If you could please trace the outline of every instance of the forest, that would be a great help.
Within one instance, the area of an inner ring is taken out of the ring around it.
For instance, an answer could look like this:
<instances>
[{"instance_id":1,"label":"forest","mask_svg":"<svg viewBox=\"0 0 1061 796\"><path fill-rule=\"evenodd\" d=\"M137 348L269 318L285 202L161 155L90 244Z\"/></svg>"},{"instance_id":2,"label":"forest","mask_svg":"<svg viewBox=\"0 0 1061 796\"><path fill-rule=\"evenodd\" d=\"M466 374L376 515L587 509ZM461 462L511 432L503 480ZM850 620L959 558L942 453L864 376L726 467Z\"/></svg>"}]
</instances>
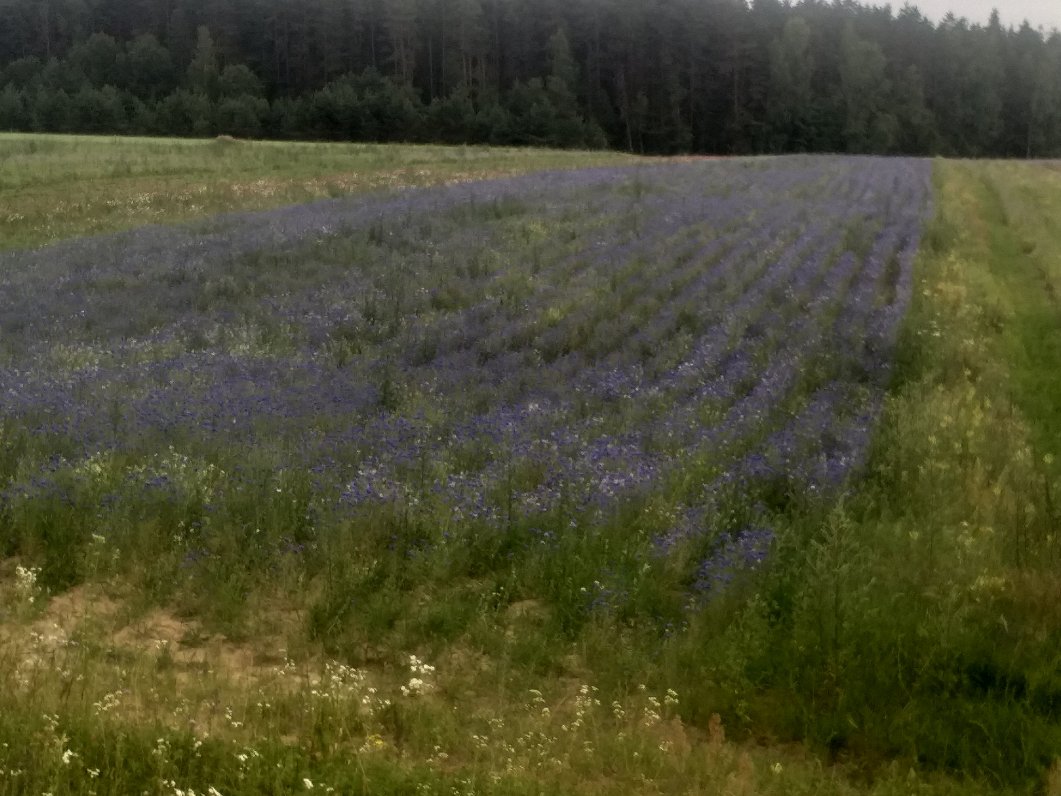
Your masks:
<instances>
[{"instance_id":1,"label":"forest","mask_svg":"<svg viewBox=\"0 0 1061 796\"><path fill-rule=\"evenodd\" d=\"M1061 155L1061 35L1029 26L1004 27L996 14L984 25L950 15L936 25L911 4L898 9L844 1L716 0L299 0L0 0L0 130L325 140L472 143L618 149L655 154L829 152L1037 158Z\"/></svg>"}]
</instances>

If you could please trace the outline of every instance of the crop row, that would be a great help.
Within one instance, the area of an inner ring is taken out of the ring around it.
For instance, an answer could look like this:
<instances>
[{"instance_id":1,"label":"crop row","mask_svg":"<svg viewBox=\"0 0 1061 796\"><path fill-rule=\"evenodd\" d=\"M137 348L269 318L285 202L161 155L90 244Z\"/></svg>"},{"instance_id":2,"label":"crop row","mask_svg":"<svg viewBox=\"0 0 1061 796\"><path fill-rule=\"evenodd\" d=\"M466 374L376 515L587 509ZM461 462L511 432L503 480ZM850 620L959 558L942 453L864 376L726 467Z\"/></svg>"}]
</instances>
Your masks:
<instances>
[{"instance_id":1,"label":"crop row","mask_svg":"<svg viewBox=\"0 0 1061 796\"><path fill-rule=\"evenodd\" d=\"M699 583L708 584L719 559L758 559L769 536L757 523L779 502L835 495L864 462L910 287L911 267L929 200L929 164L893 159L794 158L762 161L685 164L542 175L320 203L176 228L157 227L0 256L0 473L8 522L38 501L92 499L106 506L142 502L146 491L211 509L255 485L305 478L302 524L319 525L382 510L429 516L438 527L495 531L531 526L548 537L607 523L630 507L667 506L653 528L660 549L705 533L740 495L745 506L704 564Z\"/></svg>"}]
</instances>

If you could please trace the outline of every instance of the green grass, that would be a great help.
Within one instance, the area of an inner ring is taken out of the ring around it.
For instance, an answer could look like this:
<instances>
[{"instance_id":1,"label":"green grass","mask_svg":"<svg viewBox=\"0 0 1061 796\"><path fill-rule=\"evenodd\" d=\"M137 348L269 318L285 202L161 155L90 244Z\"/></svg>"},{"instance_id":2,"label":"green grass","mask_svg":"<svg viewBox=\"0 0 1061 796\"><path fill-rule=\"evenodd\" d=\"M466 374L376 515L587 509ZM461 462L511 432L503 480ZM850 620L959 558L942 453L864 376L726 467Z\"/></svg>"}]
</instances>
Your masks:
<instances>
[{"instance_id":1,"label":"green grass","mask_svg":"<svg viewBox=\"0 0 1061 796\"><path fill-rule=\"evenodd\" d=\"M1061 455L1061 351L1061 335L1056 334L1061 312L1061 227L1056 223L1061 214L1061 169L994 164L979 177L980 200L988 225L987 240L992 252L992 276L997 287L993 300L1011 374L1018 382L1015 398L1032 427L1038 448L1056 457Z\"/></svg>"},{"instance_id":2,"label":"green grass","mask_svg":"<svg viewBox=\"0 0 1061 796\"><path fill-rule=\"evenodd\" d=\"M168 223L237 210L254 210L372 190L472 180L543 170L644 162L619 153L452 146L255 142L229 139L199 140L15 134L0 134L0 249L35 246L68 237L126 229L150 223Z\"/></svg>"},{"instance_id":3,"label":"green grass","mask_svg":"<svg viewBox=\"0 0 1061 796\"><path fill-rule=\"evenodd\" d=\"M779 564L773 604L790 613L766 632L770 650L784 665L784 678L770 672L757 683L759 695L781 690L762 710L759 720L776 726L787 720L797 735L813 738L832 755L870 760L900 754L927 767L952 771L1023 789L1042 779L1061 743L1058 669L1061 616L1047 596L1061 587L1057 571L1057 441L1059 325L1045 321L1056 310L1048 284L1061 247L1047 210L1061 199L1061 181L1023 165L940 162L936 174L937 217L927 232L913 303L899 353L900 368L876 444L873 470L857 495L823 523L795 523L791 564Z\"/></svg>"},{"instance_id":4,"label":"green grass","mask_svg":"<svg viewBox=\"0 0 1061 796\"><path fill-rule=\"evenodd\" d=\"M1018 164L939 162L936 168L936 217L927 229L894 385L886 403L869 474L848 499L825 514L792 507L777 517L779 540L769 567L669 633L652 612L666 604L667 572L652 571L631 585L626 609L588 617L572 607L578 589L623 555L602 536L568 539L558 548L498 566L500 540L486 539L409 561L396 534L422 532L381 512L373 538L344 528L301 557L256 558L273 544L253 531L297 524L298 478L283 483L287 501L230 507L233 544L194 570L182 569L175 543L211 478L204 462L188 461L175 468L191 477L189 505L160 507L157 516L111 517L124 525L104 540L77 503L20 519L22 537L2 540L0 567L0 793L270 793L313 792L458 794L683 793L774 794L1061 794L1061 622L1056 457L1061 454L1061 334L1055 297L1061 288L1061 172ZM126 159L133 175L93 184L81 212L55 235L112 229L146 220L114 213L104 197L131 197L148 182L206 186L200 214L232 206L231 184L251 184L274 166L287 193L249 198L266 204L313 197L313 173L371 175L348 191L395 173L426 182L574 163L579 155L430 148L248 144L5 137L0 151L45 147L2 161L0 184L14 196L38 196L37 217L72 189L63 172L101 175ZM126 462L93 461L93 488L115 488ZM0 427L0 473L9 474L21 443ZM162 218L190 217L172 197L158 200ZM44 241L27 221L24 243ZM304 162L286 155L305 146Z\"/></svg>"}]
</instances>

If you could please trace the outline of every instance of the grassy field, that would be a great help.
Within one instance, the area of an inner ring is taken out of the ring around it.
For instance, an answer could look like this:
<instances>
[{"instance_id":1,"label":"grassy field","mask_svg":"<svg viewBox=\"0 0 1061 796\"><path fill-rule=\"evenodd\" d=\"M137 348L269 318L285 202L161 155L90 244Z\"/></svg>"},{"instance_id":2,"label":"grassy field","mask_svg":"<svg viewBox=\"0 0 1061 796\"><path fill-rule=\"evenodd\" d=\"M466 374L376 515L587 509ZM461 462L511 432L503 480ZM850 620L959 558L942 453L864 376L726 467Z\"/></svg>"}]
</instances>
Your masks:
<instances>
[{"instance_id":1,"label":"grassy field","mask_svg":"<svg viewBox=\"0 0 1061 796\"><path fill-rule=\"evenodd\" d=\"M900 301L909 202L876 199L917 185L887 161L783 159L773 163L688 164L518 185L476 200L432 193L424 219L404 204L391 222L313 236L260 252L239 243L216 265L182 273L189 240L242 240L242 225L126 238L105 267L83 268L76 243L34 260L10 254L0 270L39 269L38 277L7 276L0 443L0 794L45 793L780 794L1061 794L1061 612L1058 607L1059 318L1061 171L1045 165L935 162L931 212L913 268L912 299L883 372L871 370L887 337L872 334ZM167 142L170 173L132 144L14 137L0 177L30 208L21 243L328 195L312 172L373 174L337 194L389 179L430 183L572 165L566 154L372 147L310 147L302 164L281 145ZM695 405L690 428L709 427L755 396L775 363L794 356L794 387L728 444L739 467L683 439L683 366L716 337L742 353L717 364L740 389ZM533 439L595 450L608 484L647 451L653 481L602 508L580 504L576 471L548 513L516 513L513 502L546 496L551 456L521 445L522 422ZM71 183L45 184L90 146L141 176L94 183L78 214L44 237L40 226ZM459 439L458 415L483 419L496 399L508 407L529 393L534 407L463 444L393 464L378 450L429 430ZM657 553L660 539L706 483L728 472L743 477L700 521L706 534ZM389 429L329 485L336 455L319 447L344 429L329 405ZM201 208L161 199L155 217L112 214L109 196L131 197L153 179L204 187ZM863 416L876 419L867 458L832 492L799 468L857 457L839 429ZM748 475L793 420L809 423L838 394L826 426L796 426L802 447L763 481ZM455 489L487 475L486 503L450 506L424 485L435 478ZM275 197L238 195L232 184L256 184L266 163L290 162ZM321 403L297 427L304 359ZM194 152L246 147L237 165L204 167ZM303 222L297 214L269 216L267 247ZM367 409L341 403L359 383L373 386ZM157 391L196 416L158 415ZM343 167L351 152L371 153L372 167ZM288 379L280 398L260 388L264 379ZM288 419L262 428L255 418L268 410ZM635 386L614 383L614 372L638 373ZM142 430L138 402L155 412Z\"/></svg>"},{"instance_id":2,"label":"grassy field","mask_svg":"<svg viewBox=\"0 0 1061 796\"><path fill-rule=\"evenodd\" d=\"M465 181L540 170L634 163L636 159L615 153L467 147L252 142L225 138L201 140L0 134L0 249L34 246L73 236L113 231L148 224L187 220L235 210L255 210L373 190Z\"/></svg>"}]
</instances>

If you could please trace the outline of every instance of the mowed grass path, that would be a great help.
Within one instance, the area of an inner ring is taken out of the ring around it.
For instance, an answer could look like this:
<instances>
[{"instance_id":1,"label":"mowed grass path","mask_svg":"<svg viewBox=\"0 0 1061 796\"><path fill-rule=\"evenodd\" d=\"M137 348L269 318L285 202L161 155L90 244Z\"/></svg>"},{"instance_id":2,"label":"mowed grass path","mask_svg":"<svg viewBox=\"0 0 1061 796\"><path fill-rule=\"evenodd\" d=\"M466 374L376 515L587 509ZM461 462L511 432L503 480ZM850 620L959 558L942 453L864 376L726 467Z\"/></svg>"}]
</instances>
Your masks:
<instances>
[{"instance_id":1,"label":"mowed grass path","mask_svg":"<svg viewBox=\"0 0 1061 796\"><path fill-rule=\"evenodd\" d=\"M1061 453L1061 223L1061 165L1017 165L993 164L975 171L967 166L956 170L962 180L979 180L978 201L984 218L988 223L985 242L991 250L991 272L996 288L993 307L1012 375L1016 381L1016 398L1034 430L1038 447L1056 459Z\"/></svg>"},{"instance_id":2,"label":"mowed grass path","mask_svg":"<svg viewBox=\"0 0 1061 796\"><path fill-rule=\"evenodd\" d=\"M448 146L267 142L226 139L199 140L14 134L0 134L0 248L32 247L69 237L121 230L149 224L175 222L238 210L255 210L373 190L483 179L537 171L645 162L619 153Z\"/></svg>"}]
</instances>

